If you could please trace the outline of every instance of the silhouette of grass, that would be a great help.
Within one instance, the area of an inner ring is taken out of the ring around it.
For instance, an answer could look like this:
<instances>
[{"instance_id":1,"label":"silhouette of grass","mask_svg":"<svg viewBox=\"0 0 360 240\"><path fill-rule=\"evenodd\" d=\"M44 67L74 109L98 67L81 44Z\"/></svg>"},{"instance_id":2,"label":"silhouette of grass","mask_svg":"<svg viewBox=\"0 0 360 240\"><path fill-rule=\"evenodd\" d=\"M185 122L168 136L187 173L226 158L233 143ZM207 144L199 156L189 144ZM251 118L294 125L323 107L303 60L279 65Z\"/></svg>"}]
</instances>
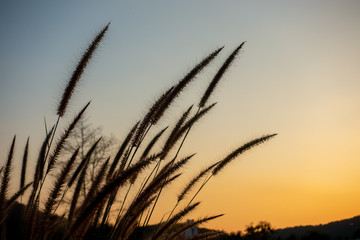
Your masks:
<instances>
[{"instance_id":1,"label":"silhouette of grass","mask_svg":"<svg viewBox=\"0 0 360 240\"><path fill-rule=\"evenodd\" d=\"M159 97L141 120L135 124L123 141L114 157L110 156L96 172L95 177L89 188L81 189L87 173L89 160L97 148L101 138L96 142L77 165L79 149L75 150L70 158L64 155L62 151L64 144L88 107L90 102L83 108L53 144L59 121L63 118L75 88L94 52L108 30L109 23L97 35L91 43L80 60L66 86L64 92L57 108L58 119L52 128L46 135L38 154L32 181L26 184L26 171L28 159L29 138L26 144L23 156L19 191L8 198L9 182L13 179L12 172L12 166L15 144L15 136L12 142L6 163L0 167L0 239L10 239L6 224L11 205L32 185L25 209L25 213L22 220L25 226L23 235L25 239L83 239L97 230L109 229L102 235L106 239L130 239L141 226L147 227L161 193L165 189L181 176L181 172L186 164L193 158L195 154L177 159L183 144L193 126L197 123L213 109L215 104L207 105L208 100L225 73L229 68L244 45L243 41L224 62L210 83L199 103L196 113L192 114L192 105L182 114L163 144L158 140L165 134L168 127L163 128L150 139L146 138L153 125L157 124L171 104L197 75L207 67L218 55L223 47L212 52L195 66L191 71ZM210 178L217 175L232 161L242 153L272 138L276 134L271 134L252 140L236 149L223 159L200 171L181 191L169 216L157 229L151 237L153 239L180 239L182 233L187 229L216 218L223 214L202 218L190 224L184 225L174 232L173 227L201 203L190 204L197 194L201 191ZM183 209L174 213L179 203L185 200L200 180L206 178ZM109 219L112 214L111 210L115 203L122 202L121 208L116 210L114 223L109 226ZM195 239L210 239L219 235L218 233L200 235ZM52 186L48 194L41 191L45 181ZM45 177L54 169L60 170L54 179ZM66 165L59 165L57 159L67 157ZM64 196L71 196L71 203L63 202ZM59 216L59 204L63 206L64 215ZM129 191L134 193L131 199L127 199ZM118 192L126 193L125 197L121 197ZM84 199L80 195L80 191L84 191ZM138 149L143 149L141 154L137 153ZM174 156L169 155L176 152Z\"/></svg>"},{"instance_id":2,"label":"silhouette of grass","mask_svg":"<svg viewBox=\"0 0 360 240\"><path fill-rule=\"evenodd\" d=\"M76 86L80 79L87 65L104 36L109 27L110 23L103 28L91 43L83 55L81 59L75 69L67 85L60 101L57 109L57 113L59 117L63 117L71 97L74 91Z\"/></svg>"}]
</instances>

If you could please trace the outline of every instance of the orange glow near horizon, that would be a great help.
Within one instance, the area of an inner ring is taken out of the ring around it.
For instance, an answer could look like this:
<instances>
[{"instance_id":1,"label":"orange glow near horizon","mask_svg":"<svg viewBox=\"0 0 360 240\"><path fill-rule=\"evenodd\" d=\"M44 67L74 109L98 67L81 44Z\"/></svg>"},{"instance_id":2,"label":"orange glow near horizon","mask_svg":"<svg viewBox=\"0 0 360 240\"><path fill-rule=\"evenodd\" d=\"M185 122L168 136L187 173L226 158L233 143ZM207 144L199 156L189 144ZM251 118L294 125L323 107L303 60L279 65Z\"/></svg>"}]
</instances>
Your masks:
<instances>
[{"instance_id":1,"label":"orange glow near horizon","mask_svg":"<svg viewBox=\"0 0 360 240\"><path fill-rule=\"evenodd\" d=\"M268 221L276 228L313 224L321 224L360 215L360 70L360 1L264 1L260 4L254 1L231 1L227 5L220 1L179 1L175 4L165 1L137 4L133 1L114 1L108 4L72 2L34 3L19 4L9 0L0 11L0 160L0 165L5 162L12 137L15 133L17 138L14 162L14 177L21 170L21 156L27 137L30 136L30 159L28 172L32 172L44 133L44 115L49 125L56 122L56 109L60 88L70 75L79 56L94 33L111 20L110 28L79 84L65 117L61 119L60 127L65 126L79 109L90 100L92 101L86 113L94 127L103 126L105 136L112 134L122 141L134 123L141 119L158 96L184 76L197 62L220 46L226 45L221 53L189 86L172 105L150 135L169 125L166 135L184 110L194 103L194 109L214 74L234 48L246 40L243 49L212 95L209 102L219 102L212 111L193 127L179 157L197 153L191 163L183 168L183 175L161 195L152 223L158 222L173 207L180 189L199 171L221 159L237 147L264 134L278 133L276 137L244 154L232 162L217 176L213 177L195 200L202 202L197 210L186 218L197 218L224 213L226 215L203 225L209 228L235 232L261 220ZM14 191L18 186L16 181L10 184Z\"/></svg>"},{"instance_id":2,"label":"orange glow near horizon","mask_svg":"<svg viewBox=\"0 0 360 240\"><path fill-rule=\"evenodd\" d=\"M356 133L360 132L360 127L350 124L337 129L333 128L332 132L322 131L325 124L333 125L333 119L329 123L323 122L316 128L312 127L300 129L293 127L294 131L281 133L273 139L259 146L235 160L221 172L218 176L214 177L202 191L196 200L201 202L197 211L190 216L195 219L202 217L223 213L226 215L204 225L205 227L232 232L242 230L251 223L255 224L262 220L268 221L276 228L282 228L303 225L317 225L353 217L360 214L360 210L357 204L360 199L360 177L358 173L360 168L360 152L357 141ZM197 140L189 144L184 152L193 152L196 148L199 152L187 170L201 169L206 165L205 158L208 163L214 162L228 153L215 146L206 147L201 140L195 133L192 137ZM213 133L208 133L207 144L214 138L222 139L227 134L215 129ZM170 189L171 194L164 196L164 207L170 201L175 201L171 195L176 195L176 189ZM237 142L241 144L245 141L224 138L223 144ZM209 125L216 123L217 119L209 119ZM186 184L186 177L179 184ZM153 221L160 219L163 213ZM213 153L207 150L213 148ZM166 208L171 209L171 203Z\"/></svg>"}]
</instances>

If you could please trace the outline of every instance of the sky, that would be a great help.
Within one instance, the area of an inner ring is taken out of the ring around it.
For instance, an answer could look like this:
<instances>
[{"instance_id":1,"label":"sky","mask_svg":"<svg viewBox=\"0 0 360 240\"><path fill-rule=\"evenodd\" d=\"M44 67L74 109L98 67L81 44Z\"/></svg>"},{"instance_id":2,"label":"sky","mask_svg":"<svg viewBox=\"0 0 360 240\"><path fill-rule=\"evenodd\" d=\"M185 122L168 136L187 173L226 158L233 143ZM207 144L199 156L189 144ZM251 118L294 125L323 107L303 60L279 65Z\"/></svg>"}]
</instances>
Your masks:
<instances>
[{"instance_id":1,"label":"sky","mask_svg":"<svg viewBox=\"0 0 360 240\"><path fill-rule=\"evenodd\" d=\"M0 163L4 163L13 135L17 136L15 171L19 171L22 150L29 135L31 143L30 155L34 160L44 134L44 116L49 123L56 121L56 108L65 84L80 56L97 32L110 21L110 28L81 81L62 124L66 124L88 101L92 101L87 115L94 126L102 126L105 134L113 134L121 140L135 122L139 120L160 94L175 83L200 60L218 47L226 46L215 60L177 100L159 125L173 124L180 113L192 104L196 104L217 69L231 52L242 42L247 41L241 53L220 83L210 101L218 103L213 111L191 131L182 151L184 155L196 152L196 156L178 183L184 184L199 170L222 158L238 146L263 134L278 133L275 138L240 157L209 182L197 198L202 203L192 218L225 213L225 216L208 223L206 227L229 231L237 231L249 224L264 220L279 228L290 226L325 223L359 215L360 187L360 79L360 27L360 1L214 1L210 0L188 1L43 1L13 1L1 0L0 6ZM155 221L172 208L178 189L172 186L163 197Z\"/></svg>"}]
</instances>

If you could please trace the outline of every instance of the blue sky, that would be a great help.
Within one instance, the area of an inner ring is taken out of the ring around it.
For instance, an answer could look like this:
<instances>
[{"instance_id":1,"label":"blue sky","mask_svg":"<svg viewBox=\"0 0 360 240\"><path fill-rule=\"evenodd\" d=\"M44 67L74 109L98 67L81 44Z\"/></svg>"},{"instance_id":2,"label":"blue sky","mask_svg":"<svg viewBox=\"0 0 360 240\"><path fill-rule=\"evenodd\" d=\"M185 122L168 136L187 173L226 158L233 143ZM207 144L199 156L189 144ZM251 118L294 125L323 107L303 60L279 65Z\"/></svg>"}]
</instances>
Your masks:
<instances>
[{"instance_id":1,"label":"blue sky","mask_svg":"<svg viewBox=\"0 0 360 240\"><path fill-rule=\"evenodd\" d=\"M87 101L92 100L88 115L95 126L103 126L106 134L114 133L119 139L142 116L159 94L177 81L196 63L216 48L225 45L222 53L175 104L165 117L165 121L172 121L189 105L198 101L211 77L229 53L243 41L247 41L243 51L222 82L211 100L219 102L214 112L197 127L185 151L198 153L199 162L194 163L195 168L205 166L205 158L213 162L241 143L263 134L276 132L280 135L271 142L247 155L216 180L202 196L205 200L202 215L228 213L211 226L232 230L262 219L270 221L276 226L322 223L359 214L358 206L349 200L360 201L359 178L360 90L359 72L360 52L360 3L356 1L221 1L141 1L108 1L100 3L96 1L27 1L0 1L0 157L4 162L13 134L18 136L18 159L27 137L31 137L33 159L44 134L43 116L51 123L56 120L56 107L65 84L82 53L95 34L110 21L110 29L88 68L72 101L64 122L65 124ZM214 197L214 193L229 194L230 203L225 206ZM321 200L327 198L334 200L325 207ZM220 186L232 186L232 194L227 190ZM219 211L207 214L207 209L215 209ZM306 213L310 208L314 214ZM266 204L259 199L267 199Z\"/></svg>"}]
</instances>

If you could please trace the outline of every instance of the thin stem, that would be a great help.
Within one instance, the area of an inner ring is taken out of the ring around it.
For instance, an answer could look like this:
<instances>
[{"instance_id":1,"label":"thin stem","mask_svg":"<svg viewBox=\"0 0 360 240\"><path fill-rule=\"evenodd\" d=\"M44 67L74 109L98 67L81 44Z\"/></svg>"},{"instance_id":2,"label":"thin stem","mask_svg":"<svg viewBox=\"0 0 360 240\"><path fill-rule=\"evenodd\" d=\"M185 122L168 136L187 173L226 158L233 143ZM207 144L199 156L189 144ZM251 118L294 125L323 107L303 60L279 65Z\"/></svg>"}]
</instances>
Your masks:
<instances>
[{"instance_id":1,"label":"thin stem","mask_svg":"<svg viewBox=\"0 0 360 240\"><path fill-rule=\"evenodd\" d=\"M159 192L156 198L152 208L146 221L145 225L148 225L149 222L155 208L157 203L162 191L163 187L161 187Z\"/></svg>"},{"instance_id":2,"label":"thin stem","mask_svg":"<svg viewBox=\"0 0 360 240\"><path fill-rule=\"evenodd\" d=\"M131 182L129 186L129 187L123 201L120 209L118 213L118 215L116 221L114 225L114 230L115 230L119 220L123 209L125 205L126 200L130 190L133 184ZM150 125L147 130L146 130L144 134L139 142L139 146L140 146L143 141L148 133L150 129L152 126L152 124L150 124ZM135 156L137 151L140 148L138 147L137 147L133 153L131 158L127 166L128 167L130 166ZM126 158L126 162L129 157L131 153L134 146L132 146L128 154L125 158ZM107 222L108 218L108 215L107 217L105 222ZM107 210L110 211L111 205L110 208Z\"/></svg>"},{"instance_id":3,"label":"thin stem","mask_svg":"<svg viewBox=\"0 0 360 240\"><path fill-rule=\"evenodd\" d=\"M61 203L65 195L69 188L67 185L63 193L61 198L53 212L54 215L56 212L56 211Z\"/></svg>"},{"instance_id":4,"label":"thin stem","mask_svg":"<svg viewBox=\"0 0 360 240\"><path fill-rule=\"evenodd\" d=\"M48 134L48 130L45 116L44 115L44 120L45 132L46 136ZM48 143L48 148L50 148L50 146Z\"/></svg>"},{"instance_id":5,"label":"thin stem","mask_svg":"<svg viewBox=\"0 0 360 240\"><path fill-rule=\"evenodd\" d=\"M166 221L168 221L171 217L172 215L179 203L179 201L177 201L177 202L174 206L169 215Z\"/></svg>"},{"instance_id":6,"label":"thin stem","mask_svg":"<svg viewBox=\"0 0 360 240\"><path fill-rule=\"evenodd\" d=\"M177 157L187 137L192 127L192 125L190 125L184 137L183 138L183 139L174 157L173 161L175 161L175 160ZM197 116L201 108L202 107L199 107L195 115L196 116Z\"/></svg>"},{"instance_id":7,"label":"thin stem","mask_svg":"<svg viewBox=\"0 0 360 240\"><path fill-rule=\"evenodd\" d=\"M108 221L109 215L111 208L112 205L115 198L115 197L113 198L109 198L107 205L105 209L104 216L101 225L102 226ZM131 185L130 185L125 197L123 201L119 212L118 215L117 220L120 216L120 214L125 203L126 199L131 187ZM126 156L123 158L125 158L124 161L127 161L134 147L135 146L131 146L130 150ZM132 157L133 158L137 150L138 149L136 149L133 154ZM116 192L117 194L118 189L117 187ZM128 168L130 165L129 163Z\"/></svg>"},{"instance_id":8,"label":"thin stem","mask_svg":"<svg viewBox=\"0 0 360 240\"><path fill-rule=\"evenodd\" d=\"M160 188L160 190L156 198L152 208L148 213L146 219L145 217L144 226L148 225L149 222L152 214L154 210L161 193L162 189L163 189L164 185ZM156 177L158 172L160 168L160 167L161 159L155 167L156 169L154 176L154 178Z\"/></svg>"},{"instance_id":9,"label":"thin stem","mask_svg":"<svg viewBox=\"0 0 360 240\"><path fill-rule=\"evenodd\" d=\"M211 174L206 180L205 179L203 183L193 197L189 202L187 205L188 206L189 206L198 194L207 183L211 178L213 176L212 172Z\"/></svg>"},{"instance_id":10,"label":"thin stem","mask_svg":"<svg viewBox=\"0 0 360 240\"><path fill-rule=\"evenodd\" d=\"M140 141L138 146L134 152L128 164L128 168L129 167L133 160L135 156L135 153L136 155L138 148L139 150L139 147L145 138L149 131L152 126L152 124L150 124L150 125L147 130L146 130L144 135L143 135L141 140ZM132 147L133 149L133 146Z\"/></svg>"},{"instance_id":11,"label":"thin stem","mask_svg":"<svg viewBox=\"0 0 360 240\"><path fill-rule=\"evenodd\" d=\"M152 175L154 172L155 171L154 177L155 176L156 176L160 166L160 164L162 160L163 159L160 159L150 173L147 177L146 180L144 179L143 183L140 188L136 196L137 197L142 191L143 190L150 179Z\"/></svg>"},{"instance_id":12,"label":"thin stem","mask_svg":"<svg viewBox=\"0 0 360 240\"><path fill-rule=\"evenodd\" d=\"M58 116L54 129L54 130L51 137L50 142L48 146L48 150L45 156L45 163L46 161L46 160L49 154L51 145L52 145L53 140L57 129L60 118L60 116ZM47 174L46 172L44 179L44 181Z\"/></svg>"},{"instance_id":13,"label":"thin stem","mask_svg":"<svg viewBox=\"0 0 360 240\"><path fill-rule=\"evenodd\" d=\"M158 231L160 227L163 222L164 217L165 219L166 214L168 214L168 212L164 214L157 225L157 226L152 236L152 240L153 239L155 235ZM168 222L168 219L167 220Z\"/></svg>"},{"instance_id":14,"label":"thin stem","mask_svg":"<svg viewBox=\"0 0 360 240\"><path fill-rule=\"evenodd\" d=\"M118 217L119 215L120 217L123 210L125 203L126 200L131 188L133 184L132 183L130 184L125 196L119 211Z\"/></svg>"},{"instance_id":15,"label":"thin stem","mask_svg":"<svg viewBox=\"0 0 360 240\"><path fill-rule=\"evenodd\" d=\"M48 143L48 149L45 156L44 161L44 166L46 162L46 160L48 157L53 140L57 129L60 118L60 116L58 116L54 129L53 133L51 135L50 143ZM35 202L39 199L42 188L48 173L47 171L44 176L40 176L40 186L35 198Z\"/></svg>"}]
</instances>

